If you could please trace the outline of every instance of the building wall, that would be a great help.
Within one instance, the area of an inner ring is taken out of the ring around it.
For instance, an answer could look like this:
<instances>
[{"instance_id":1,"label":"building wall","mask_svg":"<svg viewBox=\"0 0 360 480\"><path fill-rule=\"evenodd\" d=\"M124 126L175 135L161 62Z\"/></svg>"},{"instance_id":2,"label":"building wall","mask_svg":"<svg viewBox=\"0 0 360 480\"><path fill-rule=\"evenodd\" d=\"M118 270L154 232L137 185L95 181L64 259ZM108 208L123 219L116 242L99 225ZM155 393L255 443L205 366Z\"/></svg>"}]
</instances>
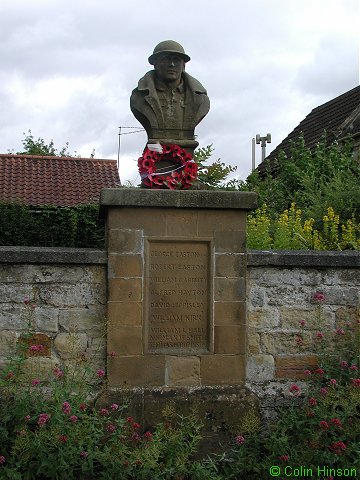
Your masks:
<instances>
[{"instance_id":1,"label":"building wall","mask_svg":"<svg viewBox=\"0 0 360 480\"><path fill-rule=\"evenodd\" d=\"M247 327L247 386L259 399L265 414L270 413L275 405L282 401L283 393L294 380L301 380L304 369L313 367L316 363L316 353L313 338L317 331L323 331L329 335L346 320L359 320L360 294L360 252L303 252L250 252L248 256ZM41 365L44 371L50 372L56 365L63 366L73 353L74 345L71 341L72 335L76 334L77 342L74 352L95 359L95 368L106 368L106 303L107 299L106 272L107 257L104 251L15 247L0 247L0 365L4 365L7 356L13 352L17 341L27 331L29 323L39 336L36 341L48 345L41 355ZM320 305L313 300L314 292L322 292L326 299ZM306 328L300 326L300 320L305 320ZM29 298L28 306L23 302Z\"/></svg>"}]
</instances>

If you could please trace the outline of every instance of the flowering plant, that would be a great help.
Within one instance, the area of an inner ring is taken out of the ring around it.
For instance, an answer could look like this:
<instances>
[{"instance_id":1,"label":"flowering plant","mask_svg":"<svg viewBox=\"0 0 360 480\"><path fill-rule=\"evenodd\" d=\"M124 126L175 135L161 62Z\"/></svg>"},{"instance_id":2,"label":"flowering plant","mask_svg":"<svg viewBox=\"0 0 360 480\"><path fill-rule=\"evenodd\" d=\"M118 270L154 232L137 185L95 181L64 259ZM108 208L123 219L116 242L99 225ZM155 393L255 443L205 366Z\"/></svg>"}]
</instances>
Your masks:
<instances>
[{"instance_id":1,"label":"flowering plant","mask_svg":"<svg viewBox=\"0 0 360 480\"><path fill-rule=\"evenodd\" d=\"M147 146L142 155L138 160L138 166L142 181L143 186L154 189L162 189L166 188L173 189L189 189L197 177L198 167L191 154L184 149L174 144L161 145L160 152L151 150ZM164 166L160 166L160 162L162 162Z\"/></svg>"}]
</instances>

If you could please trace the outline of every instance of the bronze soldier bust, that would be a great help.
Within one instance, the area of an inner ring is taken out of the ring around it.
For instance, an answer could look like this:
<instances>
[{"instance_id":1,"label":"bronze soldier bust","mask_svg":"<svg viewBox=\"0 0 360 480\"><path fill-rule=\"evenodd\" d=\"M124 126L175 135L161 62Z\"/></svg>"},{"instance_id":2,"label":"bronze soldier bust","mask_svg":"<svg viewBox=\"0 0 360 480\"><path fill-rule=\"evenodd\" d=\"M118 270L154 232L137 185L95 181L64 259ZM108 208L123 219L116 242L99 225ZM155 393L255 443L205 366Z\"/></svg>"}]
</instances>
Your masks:
<instances>
[{"instance_id":1,"label":"bronze soldier bust","mask_svg":"<svg viewBox=\"0 0 360 480\"><path fill-rule=\"evenodd\" d=\"M196 126L205 116L209 111L210 103L205 89L200 82L185 72L185 65L190 59L180 44L171 40L161 42L157 45L148 60L150 64L154 65L154 70L148 72L139 80L137 88L133 90L130 100L130 106L134 115L146 130L148 137L148 143L176 144L192 153L198 143L195 139L194 131Z\"/></svg>"}]
</instances>

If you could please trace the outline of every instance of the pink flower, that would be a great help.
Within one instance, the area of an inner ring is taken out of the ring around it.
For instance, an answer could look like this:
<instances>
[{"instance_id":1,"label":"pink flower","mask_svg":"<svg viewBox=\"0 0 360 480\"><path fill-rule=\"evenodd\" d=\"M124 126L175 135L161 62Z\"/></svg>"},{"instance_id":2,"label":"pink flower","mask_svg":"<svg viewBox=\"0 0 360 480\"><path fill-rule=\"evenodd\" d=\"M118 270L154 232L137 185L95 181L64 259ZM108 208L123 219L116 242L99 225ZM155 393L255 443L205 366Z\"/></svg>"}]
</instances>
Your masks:
<instances>
[{"instance_id":1,"label":"pink flower","mask_svg":"<svg viewBox=\"0 0 360 480\"><path fill-rule=\"evenodd\" d=\"M304 375L309 375L307 376L311 375L311 371L309 369L305 369L307 370L304 370L303 374L304 372Z\"/></svg>"},{"instance_id":2,"label":"pink flower","mask_svg":"<svg viewBox=\"0 0 360 480\"><path fill-rule=\"evenodd\" d=\"M337 418L334 418L330 420L331 424L333 424L335 426L342 427L342 425L341 421Z\"/></svg>"},{"instance_id":3,"label":"pink flower","mask_svg":"<svg viewBox=\"0 0 360 480\"><path fill-rule=\"evenodd\" d=\"M152 433L150 431L146 431L148 432L145 432L143 436L145 440L150 441L152 441L153 437Z\"/></svg>"},{"instance_id":4,"label":"pink flower","mask_svg":"<svg viewBox=\"0 0 360 480\"><path fill-rule=\"evenodd\" d=\"M342 329L341 328L337 329L335 333L338 335L344 335L345 333L346 332Z\"/></svg>"},{"instance_id":5,"label":"pink flower","mask_svg":"<svg viewBox=\"0 0 360 480\"><path fill-rule=\"evenodd\" d=\"M106 430L110 433L114 433L116 430L116 425L112 424L114 423L110 423L106 426Z\"/></svg>"},{"instance_id":6,"label":"pink flower","mask_svg":"<svg viewBox=\"0 0 360 480\"><path fill-rule=\"evenodd\" d=\"M133 429L135 430L140 428L141 427L139 423L135 422L132 424Z\"/></svg>"},{"instance_id":7,"label":"pink flower","mask_svg":"<svg viewBox=\"0 0 360 480\"><path fill-rule=\"evenodd\" d=\"M319 375L323 375L325 373L324 369L320 368L316 368L318 369L314 370L314 374L315 373Z\"/></svg>"},{"instance_id":8,"label":"pink flower","mask_svg":"<svg viewBox=\"0 0 360 480\"><path fill-rule=\"evenodd\" d=\"M99 369L96 373L97 376L100 377L104 377L105 375L105 371L101 369Z\"/></svg>"},{"instance_id":9,"label":"pink flower","mask_svg":"<svg viewBox=\"0 0 360 480\"><path fill-rule=\"evenodd\" d=\"M131 439L132 441L137 442L141 440L141 439L140 435L136 432L132 434Z\"/></svg>"},{"instance_id":10,"label":"pink flower","mask_svg":"<svg viewBox=\"0 0 360 480\"><path fill-rule=\"evenodd\" d=\"M81 403L79 406L79 407L82 412L86 411L87 406L86 405L85 403Z\"/></svg>"},{"instance_id":11,"label":"pink flower","mask_svg":"<svg viewBox=\"0 0 360 480\"><path fill-rule=\"evenodd\" d=\"M30 303L30 299L27 297L25 297L24 302L25 305L28 305Z\"/></svg>"},{"instance_id":12,"label":"pink flower","mask_svg":"<svg viewBox=\"0 0 360 480\"><path fill-rule=\"evenodd\" d=\"M324 302L325 300L325 296L323 292L318 291L313 294L313 300L317 302Z\"/></svg>"},{"instance_id":13,"label":"pink flower","mask_svg":"<svg viewBox=\"0 0 360 480\"><path fill-rule=\"evenodd\" d=\"M337 384L337 383L336 379L330 379L329 382L331 385L336 386Z\"/></svg>"},{"instance_id":14,"label":"pink flower","mask_svg":"<svg viewBox=\"0 0 360 480\"><path fill-rule=\"evenodd\" d=\"M37 386L41 383L39 379L33 379L31 383L32 386Z\"/></svg>"},{"instance_id":15,"label":"pink flower","mask_svg":"<svg viewBox=\"0 0 360 480\"><path fill-rule=\"evenodd\" d=\"M328 389L325 387L321 387L319 391L320 393L321 394L325 396L328 394Z\"/></svg>"},{"instance_id":16,"label":"pink flower","mask_svg":"<svg viewBox=\"0 0 360 480\"><path fill-rule=\"evenodd\" d=\"M323 340L324 338L324 334L321 332L317 332L316 335L316 339L319 340Z\"/></svg>"},{"instance_id":17,"label":"pink flower","mask_svg":"<svg viewBox=\"0 0 360 480\"><path fill-rule=\"evenodd\" d=\"M305 327L306 323L307 322L303 319L299 321L299 323L301 327Z\"/></svg>"},{"instance_id":18,"label":"pink flower","mask_svg":"<svg viewBox=\"0 0 360 480\"><path fill-rule=\"evenodd\" d=\"M341 361L340 362L340 366L344 368L348 367L348 362L343 360Z\"/></svg>"},{"instance_id":19,"label":"pink flower","mask_svg":"<svg viewBox=\"0 0 360 480\"><path fill-rule=\"evenodd\" d=\"M279 460L284 462L288 462L289 458L289 456L287 455L281 455L280 457L279 455Z\"/></svg>"},{"instance_id":20,"label":"pink flower","mask_svg":"<svg viewBox=\"0 0 360 480\"><path fill-rule=\"evenodd\" d=\"M360 387L360 378L355 379L354 377L352 380L351 378L352 384L352 386L359 387Z\"/></svg>"},{"instance_id":21,"label":"pink flower","mask_svg":"<svg viewBox=\"0 0 360 480\"><path fill-rule=\"evenodd\" d=\"M65 415L70 415L71 411L71 407L69 403L69 402L64 401L66 402L63 402L62 409L63 413L67 414Z\"/></svg>"},{"instance_id":22,"label":"pink flower","mask_svg":"<svg viewBox=\"0 0 360 480\"><path fill-rule=\"evenodd\" d=\"M128 423L132 423L133 421L133 417L127 417L126 422Z\"/></svg>"},{"instance_id":23,"label":"pink flower","mask_svg":"<svg viewBox=\"0 0 360 480\"><path fill-rule=\"evenodd\" d=\"M290 387L289 391L295 396L297 396L301 394L301 391L299 386L295 384L292 384Z\"/></svg>"},{"instance_id":24,"label":"pink flower","mask_svg":"<svg viewBox=\"0 0 360 480\"><path fill-rule=\"evenodd\" d=\"M309 398L308 402L310 406L315 406L317 405L317 401L314 397L310 397L312 398Z\"/></svg>"},{"instance_id":25,"label":"pink flower","mask_svg":"<svg viewBox=\"0 0 360 480\"><path fill-rule=\"evenodd\" d=\"M359 370L358 369L357 365L352 365L348 368L350 368L350 370L355 371Z\"/></svg>"},{"instance_id":26,"label":"pink flower","mask_svg":"<svg viewBox=\"0 0 360 480\"><path fill-rule=\"evenodd\" d=\"M71 415L73 416L69 416L71 417L69 418L71 422L76 423L78 419L79 418L75 415Z\"/></svg>"},{"instance_id":27,"label":"pink flower","mask_svg":"<svg viewBox=\"0 0 360 480\"><path fill-rule=\"evenodd\" d=\"M245 443L245 438L241 435L239 435L235 438L235 442L239 445L241 445Z\"/></svg>"},{"instance_id":28,"label":"pink flower","mask_svg":"<svg viewBox=\"0 0 360 480\"><path fill-rule=\"evenodd\" d=\"M0 463L1 465L5 463L6 462L6 458L2 455L0 457Z\"/></svg>"},{"instance_id":29,"label":"pink flower","mask_svg":"<svg viewBox=\"0 0 360 480\"><path fill-rule=\"evenodd\" d=\"M43 425L48 422L48 421L50 417L48 414L44 413L39 415L38 422L37 422L39 426Z\"/></svg>"},{"instance_id":30,"label":"pink flower","mask_svg":"<svg viewBox=\"0 0 360 480\"><path fill-rule=\"evenodd\" d=\"M118 410L119 406L118 404L114 403L111 405L111 409L114 411Z\"/></svg>"},{"instance_id":31,"label":"pink flower","mask_svg":"<svg viewBox=\"0 0 360 480\"><path fill-rule=\"evenodd\" d=\"M84 451L81 451L80 453L80 457L82 458L86 458L88 456L88 452Z\"/></svg>"},{"instance_id":32,"label":"pink flower","mask_svg":"<svg viewBox=\"0 0 360 480\"><path fill-rule=\"evenodd\" d=\"M41 352L44 350L44 346L41 344L39 345L31 345L29 348L30 351Z\"/></svg>"},{"instance_id":33,"label":"pink flower","mask_svg":"<svg viewBox=\"0 0 360 480\"><path fill-rule=\"evenodd\" d=\"M25 421L28 422L30 421L31 417L30 415L26 415L25 417Z\"/></svg>"},{"instance_id":34,"label":"pink flower","mask_svg":"<svg viewBox=\"0 0 360 480\"><path fill-rule=\"evenodd\" d=\"M64 372L60 369L57 367L55 367L53 371L54 375L58 378L60 378L64 376Z\"/></svg>"},{"instance_id":35,"label":"pink flower","mask_svg":"<svg viewBox=\"0 0 360 480\"><path fill-rule=\"evenodd\" d=\"M6 376L5 378L8 380L12 379L15 375L14 374L12 371L9 371Z\"/></svg>"},{"instance_id":36,"label":"pink flower","mask_svg":"<svg viewBox=\"0 0 360 480\"><path fill-rule=\"evenodd\" d=\"M335 453L339 455L343 452L342 451L346 449L346 445L341 441L337 441L339 442L333 442L335 443L331 444L329 448Z\"/></svg>"},{"instance_id":37,"label":"pink flower","mask_svg":"<svg viewBox=\"0 0 360 480\"><path fill-rule=\"evenodd\" d=\"M66 443L68 440L68 436L66 435L60 435L58 438L59 441L63 443Z\"/></svg>"},{"instance_id":38,"label":"pink flower","mask_svg":"<svg viewBox=\"0 0 360 480\"><path fill-rule=\"evenodd\" d=\"M108 355L113 358L117 356L115 355L117 355L115 351L111 351Z\"/></svg>"},{"instance_id":39,"label":"pink flower","mask_svg":"<svg viewBox=\"0 0 360 480\"><path fill-rule=\"evenodd\" d=\"M320 421L319 425L320 427L321 428L325 430L327 430L329 427L328 423L325 421Z\"/></svg>"},{"instance_id":40,"label":"pink flower","mask_svg":"<svg viewBox=\"0 0 360 480\"><path fill-rule=\"evenodd\" d=\"M105 408L101 408L100 410L100 414L103 416L105 416L109 415L109 410Z\"/></svg>"}]
</instances>

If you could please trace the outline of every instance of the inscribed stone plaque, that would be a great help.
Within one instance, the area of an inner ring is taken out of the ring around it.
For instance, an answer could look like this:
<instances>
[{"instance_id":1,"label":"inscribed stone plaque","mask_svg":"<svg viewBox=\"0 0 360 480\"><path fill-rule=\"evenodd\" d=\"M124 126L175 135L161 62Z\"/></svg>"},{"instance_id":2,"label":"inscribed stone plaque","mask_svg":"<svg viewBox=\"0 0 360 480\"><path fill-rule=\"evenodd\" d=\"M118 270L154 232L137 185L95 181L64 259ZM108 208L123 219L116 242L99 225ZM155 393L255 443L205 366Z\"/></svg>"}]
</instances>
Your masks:
<instances>
[{"instance_id":1,"label":"inscribed stone plaque","mask_svg":"<svg viewBox=\"0 0 360 480\"><path fill-rule=\"evenodd\" d=\"M149 241L149 245L147 257L147 276L146 281L147 299L145 307L145 332L146 352L151 353L177 353L188 354L209 352L210 332L209 310L210 292L209 272L210 246L209 242L156 241Z\"/></svg>"}]
</instances>

